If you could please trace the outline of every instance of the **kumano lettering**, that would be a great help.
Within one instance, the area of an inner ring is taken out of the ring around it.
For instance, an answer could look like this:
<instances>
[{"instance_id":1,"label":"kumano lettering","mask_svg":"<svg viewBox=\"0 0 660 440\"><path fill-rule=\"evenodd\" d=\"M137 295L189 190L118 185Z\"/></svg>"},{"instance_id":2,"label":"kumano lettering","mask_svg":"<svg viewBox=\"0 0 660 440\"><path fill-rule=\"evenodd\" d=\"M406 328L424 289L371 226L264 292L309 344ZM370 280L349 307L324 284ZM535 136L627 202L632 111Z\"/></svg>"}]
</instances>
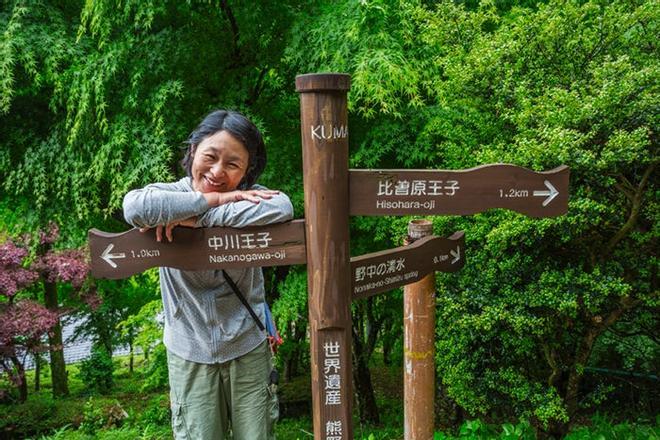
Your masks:
<instances>
[{"instance_id":1,"label":"kumano lettering","mask_svg":"<svg viewBox=\"0 0 660 440\"><path fill-rule=\"evenodd\" d=\"M348 127L344 125L337 126L335 125L329 124L327 125L319 125L311 126L311 133L312 139L326 140L335 139L343 139L348 137Z\"/></svg>"}]
</instances>

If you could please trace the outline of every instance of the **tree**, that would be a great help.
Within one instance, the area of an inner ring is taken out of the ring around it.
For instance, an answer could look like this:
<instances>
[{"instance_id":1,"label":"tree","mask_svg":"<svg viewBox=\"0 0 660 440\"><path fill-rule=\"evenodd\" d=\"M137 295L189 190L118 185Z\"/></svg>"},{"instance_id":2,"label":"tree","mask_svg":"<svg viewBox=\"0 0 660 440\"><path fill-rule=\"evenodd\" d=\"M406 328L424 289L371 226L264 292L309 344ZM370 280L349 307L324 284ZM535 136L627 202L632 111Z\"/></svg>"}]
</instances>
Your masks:
<instances>
[{"instance_id":1,"label":"tree","mask_svg":"<svg viewBox=\"0 0 660 440\"><path fill-rule=\"evenodd\" d=\"M588 2L554 1L532 7L498 7L487 1L467 8L447 0L431 7L418 2L345 2L319 7L317 13L297 22L300 27L286 54L301 71L344 71L353 75L348 107L351 112L351 165L359 167L461 169L488 162L508 162L543 171L563 163L572 167L570 214L557 219L533 220L514 213L496 211L467 218L434 218L434 229L443 235L464 228L469 244L469 262L457 278L442 276L438 285L438 371L446 392L471 414L489 413L498 408L512 408L505 416L532 416L539 427L561 435L578 414L583 373L598 338L623 317L637 309L657 307L657 261L652 250L657 244L657 121L654 103L658 101L655 26L659 10L655 2ZM389 220L393 231L400 220Z\"/></svg>"},{"instance_id":2,"label":"tree","mask_svg":"<svg viewBox=\"0 0 660 440\"><path fill-rule=\"evenodd\" d=\"M657 116L657 2L640 0L612 1L484 2L359 1L285 2L175 1L120 2L107 0L90 2L5 2L0 13L0 78L0 124L4 129L0 144L2 222L42 227L47 218L61 221L65 247L80 246L90 225L122 231L120 200L128 189L158 180L172 180L178 175L176 146L211 107L231 107L244 111L266 132L269 164L261 182L290 194L298 217L303 214L298 98L291 87L297 73L338 71L352 74L349 107L352 167L456 169L503 161L543 171L565 163L572 168L569 214L558 219L532 220L511 212L495 211L466 218L434 218L435 233L445 235L464 228L468 242L468 263L460 275L438 277L438 369L444 392L473 416L508 408L500 417L530 416L539 428L561 434L579 414L581 398L592 391L582 386L585 370L607 346L599 341L616 333L625 336L657 325ZM352 238L366 231L377 240L353 240L353 255L398 245L409 218L352 219ZM273 309L293 318L304 306L304 274L292 270ZM382 317L394 312L394 302L380 300L355 307L356 321ZM399 320L382 328L379 338L392 342L401 331ZM657 350L645 350L639 365L657 364ZM298 342L302 326L279 325ZM355 331L364 343L371 333L359 323ZM355 348L363 360L367 344Z\"/></svg>"},{"instance_id":3,"label":"tree","mask_svg":"<svg viewBox=\"0 0 660 440\"><path fill-rule=\"evenodd\" d=\"M0 373L6 373L10 380L18 389L19 393L18 400L23 403L27 398L28 390L24 367L25 357L30 353L36 353L45 349L41 341L42 336L48 332L56 324L58 317L56 313L31 300L17 299L17 293L33 284L38 278L38 273L23 267L25 259L28 253L26 249L17 245L11 241L7 241L0 246L0 294L4 301L0 301Z\"/></svg>"},{"instance_id":4,"label":"tree","mask_svg":"<svg viewBox=\"0 0 660 440\"><path fill-rule=\"evenodd\" d=\"M59 229L55 223L51 223L47 231L39 231L39 240L37 248L36 258L32 266L39 274L43 287L43 293L44 303L47 309L57 314L58 318L48 335L51 373L53 392L55 396L68 395L68 382L63 350L62 329L59 319L61 313L58 292L58 283L70 283L74 289L80 289L87 277L89 270L82 251L77 249L53 250L52 245L59 239Z\"/></svg>"}]
</instances>

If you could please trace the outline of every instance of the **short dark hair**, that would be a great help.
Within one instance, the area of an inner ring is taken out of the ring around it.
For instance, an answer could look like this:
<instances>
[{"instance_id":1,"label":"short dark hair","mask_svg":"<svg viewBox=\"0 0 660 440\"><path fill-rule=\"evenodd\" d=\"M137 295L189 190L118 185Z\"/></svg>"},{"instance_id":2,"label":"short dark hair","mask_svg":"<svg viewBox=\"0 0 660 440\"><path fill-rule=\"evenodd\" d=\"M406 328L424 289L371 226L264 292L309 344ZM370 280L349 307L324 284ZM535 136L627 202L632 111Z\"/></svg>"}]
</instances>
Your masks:
<instances>
[{"instance_id":1,"label":"short dark hair","mask_svg":"<svg viewBox=\"0 0 660 440\"><path fill-rule=\"evenodd\" d=\"M262 136L257 127L248 119L239 112L228 110L215 110L208 114L192 132L184 143L187 145L185 154L181 164L188 176L192 177L191 169L196 148L204 139L221 131L226 131L243 144L249 155L248 166L245 176L238 185L238 189L245 190L254 185L266 166L267 156Z\"/></svg>"}]
</instances>

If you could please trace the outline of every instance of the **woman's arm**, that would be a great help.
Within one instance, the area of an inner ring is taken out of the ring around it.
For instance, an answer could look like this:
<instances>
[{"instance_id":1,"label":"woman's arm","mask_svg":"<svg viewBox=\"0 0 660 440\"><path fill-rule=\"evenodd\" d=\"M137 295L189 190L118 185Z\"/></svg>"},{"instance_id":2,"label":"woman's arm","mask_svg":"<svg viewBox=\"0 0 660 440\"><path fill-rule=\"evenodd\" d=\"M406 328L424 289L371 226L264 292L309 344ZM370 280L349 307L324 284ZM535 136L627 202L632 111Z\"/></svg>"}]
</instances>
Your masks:
<instances>
[{"instance_id":1,"label":"woman's arm","mask_svg":"<svg viewBox=\"0 0 660 440\"><path fill-rule=\"evenodd\" d=\"M224 204L210 209L198 217L197 223L197 227L227 226L225 227L242 227L254 225L262 225L287 221L293 219L293 208L289 198L285 193L278 192L271 194L271 197L258 199L258 204L250 200L242 200ZM255 185L254 190L268 191L263 187Z\"/></svg>"},{"instance_id":2,"label":"woman's arm","mask_svg":"<svg viewBox=\"0 0 660 440\"><path fill-rule=\"evenodd\" d=\"M148 228L171 223L197 216L207 211L210 206L203 194L199 192L192 191L185 178L177 182L169 183L157 183L148 185L144 188L131 191L124 196L123 205L124 217L128 223L135 227Z\"/></svg>"}]
</instances>

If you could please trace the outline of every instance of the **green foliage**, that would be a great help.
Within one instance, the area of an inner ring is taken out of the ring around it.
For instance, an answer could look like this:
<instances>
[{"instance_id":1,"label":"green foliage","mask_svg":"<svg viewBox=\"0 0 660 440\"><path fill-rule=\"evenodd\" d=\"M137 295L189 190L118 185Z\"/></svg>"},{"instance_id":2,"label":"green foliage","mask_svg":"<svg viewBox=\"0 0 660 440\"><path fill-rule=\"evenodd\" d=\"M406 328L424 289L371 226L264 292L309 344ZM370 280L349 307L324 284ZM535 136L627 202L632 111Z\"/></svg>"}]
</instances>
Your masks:
<instances>
[{"instance_id":1,"label":"green foliage","mask_svg":"<svg viewBox=\"0 0 660 440\"><path fill-rule=\"evenodd\" d=\"M50 428L50 426L40 423L40 420L30 420L31 418L25 416L25 414L46 414L53 415L57 410L58 405L56 400L50 394L37 397L31 395L27 401L21 404L21 411L14 411L12 406L4 404L0 406L0 432L14 432L23 433L46 428ZM63 424L66 423L66 420L57 420Z\"/></svg>"},{"instance_id":2,"label":"green foliage","mask_svg":"<svg viewBox=\"0 0 660 440\"><path fill-rule=\"evenodd\" d=\"M566 436L566 440L624 440L640 440L644 439L655 440L660 439L660 425L656 419L655 426L647 423L625 423L615 424L601 416L597 415L592 418L592 426L587 426L579 428L570 433Z\"/></svg>"},{"instance_id":3,"label":"green foliage","mask_svg":"<svg viewBox=\"0 0 660 440\"><path fill-rule=\"evenodd\" d=\"M499 210L466 218L434 218L434 230L445 235L461 228L467 232L469 264L457 275L439 277L437 368L449 395L472 414L489 413L499 408L510 408L515 415L533 417L542 424L564 423L576 414L576 401L567 398L568 379L577 384L599 337L620 320L628 320L636 308L653 310L658 300L653 244L657 241L657 166L657 134L658 69L655 33L659 11L656 2L588 2L554 1L532 7L483 2L465 7L448 0L429 7L415 2L341 2L322 7L299 23L286 57L301 70L345 71L351 74L351 167L465 169L482 163L507 162L545 171L564 163L571 167L571 197L568 216L539 220ZM391 247L404 230L407 219L353 219L352 254ZM656 348L644 351L642 364L657 363ZM602 402L597 390L591 402Z\"/></svg>"},{"instance_id":4,"label":"green foliage","mask_svg":"<svg viewBox=\"0 0 660 440\"><path fill-rule=\"evenodd\" d=\"M84 407L83 414L83 419L79 429L86 434L95 434L102 429L113 428L121 426L128 415L117 400L100 404L94 401L94 397L90 397Z\"/></svg>"},{"instance_id":5,"label":"green foliage","mask_svg":"<svg viewBox=\"0 0 660 440\"><path fill-rule=\"evenodd\" d=\"M147 365L144 372L144 381L141 388L144 391L160 390L165 389L168 383L167 351L164 344L160 343L153 348L152 355L146 363Z\"/></svg>"},{"instance_id":6,"label":"green foliage","mask_svg":"<svg viewBox=\"0 0 660 440\"><path fill-rule=\"evenodd\" d=\"M41 219L59 215L78 227L78 241L91 221L98 225L102 219L114 228L119 226L109 218L120 208L122 197L129 189L155 181L171 180L176 174L177 147L210 108L221 106L243 110L261 126L268 111L259 112L251 109L262 96L270 98L283 87L277 67L291 17L291 8L282 2L222 5L218 2L183 2L159 1L118 3L112 0L82 3L66 1L64 6L45 0L37 2L10 1L4 3L0 15L0 28L5 29L1 43L3 81L0 90L0 118L3 126L11 127L9 139L0 139L3 191L12 198L32 200L27 210L41 214ZM272 177L284 183L293 171L283 174L281 169ZM270 115L271 120L288 121L288 115Z\"/></svg>"},{"instance_id":7,"label":"green foliage","mask_svg":"<svg viewBox=\"0 0 660 440\"><path fill-rule=\"evenodd\" d=\"M658 375L657 307L660 303L657 284L658 196L658 2L648 0L513 2L508 0L435 2L375 0L244 2L150 0L65 2L5 1L0 9L0 181L0 234L29 231L52 218L61 223L67 246L83 243L88 227L122 231L120 204L126 190L157 180L171 180L179 173L177 147L208 109L229 106L247 113L266 134L269 164L261 182L290 194L298 217L303 214L298 96L292 91L295 73L340 71L352 74L350 98L351 167L461 169L491 162L509 162L536 170L548 170L565 163L571 170L569 214L558 218L537 220L501 210L468 217L434 217L435 234L466 230L468 263L459 274L438 276L437 366L445 392L469 413L512 419L524 416L541 426L575 420L578 404L566 390L577 383L583 404L601 405L614 390L605 383L580 390L585 367L599 366ZM166 377L154 273L125 282L98 283L109 314L92 321L108 341L132 340L149 355L154 387L164 385ZM296 268L285 281L273 311L285 340L282 359L306 350L306 274ZM351 219L352 256L400 245L409 217ZM398 292L373 301L373 318L386 320L379 337L383 348L397 346L401 332ZM367 315L363 306L354 309L358 320Z\"/></svg>"},{"instance_id":8,"label":"green foliage","mask_svg":"<svg viewBox=\"0 0 660 440\"><path fill-rule=\"evenodd\" d=\"M170 405L169 399L167 395L159 395L152 398L147 405L145 410L140 415L140 423L155 426L167 426L170 422L171 418Z\"/></svg>"},{"instance_id":9,"label":"green foliage","mask_svg":"<svg viewBox=\"0 0 660 440\"><path fill-rule=\"evenodd\" d=\"M81 361L78 374L82 382L91 390L106 394L112 389L113 383L113 375L114 367L111 354L101 347L95 346L92 350L90 358Z\"/></svg>"},{"instance_id":10,"label":"green foliage","mask_svg":"<svg viewBox=\"0 0 660 440\"><path fill-rule=\"evenodd\" d=\"M133 334L133 342L135 347L140 347L146 356L144 374L144 380L142 384L142 391L149 391L162 389L168 384L167 355L166 348L162 342L163 334L163 323L157 318L162 309L162 300L153 300L141 307L138 313L129 316L117 325L123 335ZM153 282L156 278L156 273L152 271L150 277Z\"/></svg>"},{"instance_id":11,"label":"green foliage","mask_svg":"<svg viewBox=\"0 0 660 440\"><path fill-rule=\"evenodd\" d=\"M278 369L282 372L287 364L298 371L287 371L289 375L302 372L302 367L308 367L309 340L306 336L308 324L307 299L307 272L301 268L295 268L289 272L284 281L278 286L279 298L273 305L272 310L273 316L280 334L283 339L283 343L278 349L276 360Z\"/></svg>"}]
</instances>

